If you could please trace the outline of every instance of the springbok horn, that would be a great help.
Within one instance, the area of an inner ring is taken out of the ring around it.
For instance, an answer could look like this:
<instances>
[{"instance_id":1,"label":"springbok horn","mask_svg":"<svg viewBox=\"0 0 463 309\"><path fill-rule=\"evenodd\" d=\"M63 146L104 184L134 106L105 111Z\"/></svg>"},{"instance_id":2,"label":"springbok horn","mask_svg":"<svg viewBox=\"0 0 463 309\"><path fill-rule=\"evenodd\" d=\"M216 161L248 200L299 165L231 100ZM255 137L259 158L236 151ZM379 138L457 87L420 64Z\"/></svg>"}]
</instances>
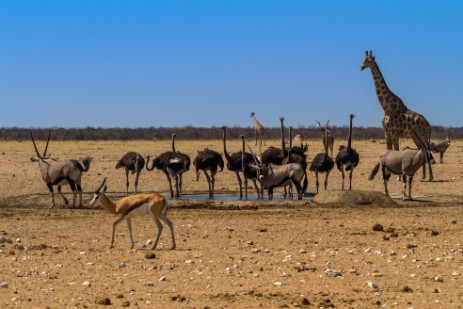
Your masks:
<instances>
[{"instance_id":1,"label":"springbok horn","mask_svg":"<svg viewBox=\"0 0 463 309\"><path fill-rule=\"evenodd\" d=\"M31 130L30 133L33 143L35 150L39 158L41 158L41 157L38 150L34 139Z\"/></svg>"},{"instance_id":2,"label":"springbok horn","mask_svg":"<svg viewBox=\"0 0 463 309\"><path fill-rule=\"evenodd\" d=\"M368 51L365 51L365 55L368 56Z\"/></svg>"},{"instance_id":3,"label":"springbok horn","mask_svg":"<svg viewBox=\"0 0 463 309\"><path fill-rule=\"evenodd\" d=\"M370 53L370 57L372 57L372 51L370 49L369 55Z\"/></svg>"},{"instance_id":4,"label":"springbok horn","mask_svg":"<svg viewBox=\"0 0 463 309\"><path fill-rule=\"evenodd\" d=\"M46 153L48 148L49 141L51 133L51 130L49 130L48 138L47 141L43 156L44 157L46 157Z\"/></svg>"},{"instance_id":5,"label":"springbok horn","mask_svg":"<svg viewBox=\"0 0 463 309\"><path fill-rule=\"evenodd\" d=\"M320 128L322 128L321 124L317 119L316 121L318 124Z\"/></svg>"},{"instance_id":6,"label":"springbok horn","mask_svg":"<svg viewBox=\"0 0 463 309\"><path fill-rule=\"evenodd\" d=\"M96 193L100 193L99 192L105 185L106 179L108 178L105 177L102 182L98 189L97 188Z\"/></svg>"},{"instance_id":7,"label":"springbok horn","mask_svg":"<svg viewBox=\"0 0 463 309\"><path fill-rule=\"evenodd\" d=\"M326 129L328 129L329 124L330 120L328 120L326 124Z\"/></svg>"}]
</instances>

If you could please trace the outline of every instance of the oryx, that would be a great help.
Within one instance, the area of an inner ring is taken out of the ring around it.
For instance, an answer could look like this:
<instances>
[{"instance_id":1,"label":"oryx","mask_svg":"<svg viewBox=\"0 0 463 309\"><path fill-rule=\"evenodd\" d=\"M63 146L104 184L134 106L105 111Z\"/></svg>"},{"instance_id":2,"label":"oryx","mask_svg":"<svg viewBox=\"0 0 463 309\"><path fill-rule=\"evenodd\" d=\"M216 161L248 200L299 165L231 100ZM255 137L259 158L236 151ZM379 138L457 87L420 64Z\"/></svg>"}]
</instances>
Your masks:
<instances>
[{"instance_id":1,"label":"oryx","mask_svg":"<svg viewBox=\"0 0 463 309\"><path fill-rule=\"evenodd\" d=\"M82 159L83 165L76 160L58 161L50 157L47 152L51 131L49 131L48 137L45 149L42 156L38 150L31 131L30 134L33 142L37 157L31 157L31 161L38 162L43 181L45 182L52 196L52 203L50 207L51 208L55 207L54 191L53 186L58 186L58 192L62 197L66 206L68 205L68 199L62 194L61 189L63 185L68 184L73 192L73 201L72 208L76 207L75 206L77 192L79 193L80 199L79 207L82 207L82 197L81 178L83 173L89 170L92 158L88 156Z\"/></svg>"}]
</instances>

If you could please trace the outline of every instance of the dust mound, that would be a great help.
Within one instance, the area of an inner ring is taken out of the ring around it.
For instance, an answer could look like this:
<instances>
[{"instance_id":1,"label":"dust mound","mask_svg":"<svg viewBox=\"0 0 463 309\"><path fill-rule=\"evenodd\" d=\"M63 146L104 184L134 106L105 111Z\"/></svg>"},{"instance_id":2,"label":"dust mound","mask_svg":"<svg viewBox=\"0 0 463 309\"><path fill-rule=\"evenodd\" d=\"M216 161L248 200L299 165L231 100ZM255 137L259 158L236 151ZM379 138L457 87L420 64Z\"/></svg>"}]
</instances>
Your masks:
<instances>
[{"instance_id":1,"label":"dust mound","mask_svg":"<svg viewBox=\"0 0 463 309\"><path fill-rule=\"evenodd\" d=\"M359 207L366 206L391 207L395 207L399 205L392 199L384 194L380 192L372 191L336 191L325 191L321 192L314 197L313 202L318 204L335 207Z\"/></svg>"}]
</instances>

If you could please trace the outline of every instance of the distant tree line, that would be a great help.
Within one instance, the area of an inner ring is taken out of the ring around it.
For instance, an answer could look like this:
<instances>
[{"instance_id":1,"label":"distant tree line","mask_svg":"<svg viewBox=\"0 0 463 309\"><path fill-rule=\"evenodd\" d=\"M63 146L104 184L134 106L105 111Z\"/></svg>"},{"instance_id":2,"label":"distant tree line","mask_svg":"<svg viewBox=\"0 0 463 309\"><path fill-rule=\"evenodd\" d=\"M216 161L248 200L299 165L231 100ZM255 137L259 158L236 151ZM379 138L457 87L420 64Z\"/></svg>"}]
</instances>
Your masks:
<instances>
[{"instance_id":1,"label":"distant tree line","mask_svg":"<svg viewBox=\"0 0 463 309\"><path fill-rule=\"evenodd\" d=\"M208 128L202 127L185 126L172 128L158 127L136 128L96 128L92 127L80 128L63 128L59 127L47 128L20 128L16 127L6 128L0 128L0 140L30 140L30 135L29 131L33 133L35 139L39 139L43 140L47 138L49 129L53 130L51 140L165 140L170 139L172 133L176 133L178 138L187 140L208 139L222 139L222 132L220 127L212 127ZM383 129L376 127L355 127L353 134L355 139L365 140L374 139L384 139ZM452 139L459 139L463 138L463 127L457 128L448 128L440 126L432 126L432 139L445 139L449 131ZM305 127L300 126L294 129L294 136L298 133L304 140L308 139L321 138L321 129L315 126ZM254 129L251 127L235 127L227 127L227 134L228 138L237 138L242 134L249 139L254 138ZM339 127L333 126L329 128L338 139L347 139L348 133L348 126ZM267 139L280 139L280 128L274 128L266 128L266 135Z\"/></svg>"}]
</instances>

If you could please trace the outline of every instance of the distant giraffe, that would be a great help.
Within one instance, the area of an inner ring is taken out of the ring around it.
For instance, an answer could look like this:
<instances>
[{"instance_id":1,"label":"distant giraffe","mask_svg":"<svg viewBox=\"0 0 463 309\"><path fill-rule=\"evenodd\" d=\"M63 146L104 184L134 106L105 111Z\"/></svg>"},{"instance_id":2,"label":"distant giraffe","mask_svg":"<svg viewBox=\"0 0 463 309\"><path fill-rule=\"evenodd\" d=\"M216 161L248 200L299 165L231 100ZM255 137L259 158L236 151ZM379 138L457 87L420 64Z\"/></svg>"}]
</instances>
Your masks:
<instances>
[{"instance_id":1,"label":"distant giraffe","mask_svg":"<svg viewBox=\"0 0 463 309\"><path fill-rule=\"evenodd\" d=\"M411 138L419 149L429 146L431 135L431 126L424 116L407 108L403 101L389 89L373 56L371 50L368 54L366 50L364 60L361 69L370 68L372 73L378 99L384 111L384 116L382 122L383 127L385 131L385 136L387 143L387 149L399 150L399 138ZM429 173L429 181L433 180L431 164L428 161ZM423 164L423 179L426 178L426 168ZM426 142L428 145L422 145Z\"/></svg>"},{"instance_id":2,"label":"distant giraffe","mask_svg":"<svg viewBox=\"0 0 463 309\"><path fill-rule=\"evenodd\" d=\"M261 123L256 119L254 111L253 113L252 111L250 117L253 118L254 124L255 137L256 143L255 142L256 147L259 143L259 147L261 147L263 142L264 146L266 144L265 137L265 129Z\"/></svg>"}]
</instances>

